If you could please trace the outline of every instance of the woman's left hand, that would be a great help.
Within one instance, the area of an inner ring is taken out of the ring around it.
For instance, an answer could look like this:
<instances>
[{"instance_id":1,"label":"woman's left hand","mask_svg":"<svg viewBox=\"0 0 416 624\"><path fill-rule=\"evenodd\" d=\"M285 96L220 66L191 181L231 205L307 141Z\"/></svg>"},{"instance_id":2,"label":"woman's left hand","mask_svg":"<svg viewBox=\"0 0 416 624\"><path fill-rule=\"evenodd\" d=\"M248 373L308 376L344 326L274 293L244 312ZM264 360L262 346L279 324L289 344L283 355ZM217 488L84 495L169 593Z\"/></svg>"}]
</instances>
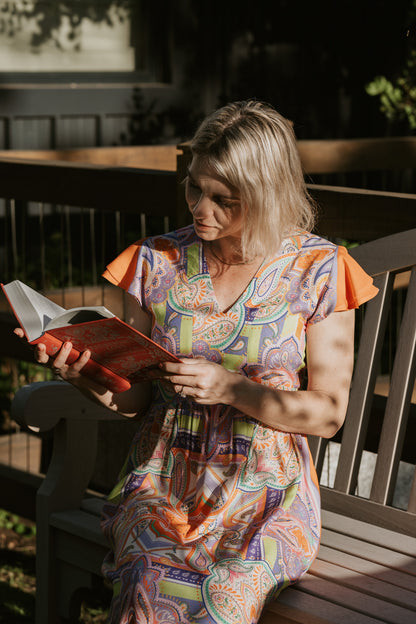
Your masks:
<instances>
[{"instance_id":1,"label":"woman's left hand","mask_svg":"<svg viewBox=\"0 0 416 624\"><path fill-rule=\"evenodd\" d=\"M165 373L164 378L172 384L175 391L181 396L186 397L200 404L231 404L234 394L233 389L240 376L216 363L198 357L196 358L182 358L180 364L167 362L162 364L161 368Z\"/></svg>"}]
</instances>

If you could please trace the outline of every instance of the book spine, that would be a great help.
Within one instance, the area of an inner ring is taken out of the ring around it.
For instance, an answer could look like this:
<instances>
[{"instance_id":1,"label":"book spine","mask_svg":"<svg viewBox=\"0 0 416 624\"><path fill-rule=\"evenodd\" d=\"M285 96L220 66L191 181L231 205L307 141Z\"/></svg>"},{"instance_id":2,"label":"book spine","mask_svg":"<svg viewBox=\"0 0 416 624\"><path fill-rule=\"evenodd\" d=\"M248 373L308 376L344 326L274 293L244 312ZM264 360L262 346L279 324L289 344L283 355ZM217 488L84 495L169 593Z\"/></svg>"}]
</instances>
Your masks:
<instances>
[{"instance_id":1,"label":"book spine","mask_svg":"<svg viewBox=\"0 0 416 624\"><path fill-rule=\"evenodd\" d=\"M112 371L90 359L84 366L80 372L84 376L91 379L104 386L111 391L115 393L123 392L129 389L131 385L129 381L117 375ZM50 357L54 358L63 345L62 341L46 332L45 334L31 342L31 344L43 343L46 347L46 352ZM80 352L73 347L67 358L66 363L69 365L75 362L80 357Z\"/></svg>"}]
</instances>

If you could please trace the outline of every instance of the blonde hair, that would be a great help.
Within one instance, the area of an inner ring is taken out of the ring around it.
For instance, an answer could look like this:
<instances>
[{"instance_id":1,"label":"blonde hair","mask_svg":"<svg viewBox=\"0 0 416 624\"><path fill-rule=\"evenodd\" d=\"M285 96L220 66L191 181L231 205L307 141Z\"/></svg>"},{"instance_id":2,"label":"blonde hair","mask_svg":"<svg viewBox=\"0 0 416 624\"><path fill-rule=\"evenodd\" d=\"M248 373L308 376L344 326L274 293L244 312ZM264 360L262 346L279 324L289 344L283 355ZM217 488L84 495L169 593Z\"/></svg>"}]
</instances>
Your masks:
<instances>
[{"instance_id":1,"label":"blonde hair","mask_svg":"<svg viewBox=\"0 0 416 624\"><path fill-rule=\"evenodd\" d=\"M272 106L255 100L231 103L212 113L201 123L190 144L193 156L211 172L239 191L245 220L241 243L244 257L255 254L268 256L278 251L283 238L301 229L312 229L314 221L314 205L307 191L295 137L291 123L277 112Z\"/></svg>"}]
</instances>

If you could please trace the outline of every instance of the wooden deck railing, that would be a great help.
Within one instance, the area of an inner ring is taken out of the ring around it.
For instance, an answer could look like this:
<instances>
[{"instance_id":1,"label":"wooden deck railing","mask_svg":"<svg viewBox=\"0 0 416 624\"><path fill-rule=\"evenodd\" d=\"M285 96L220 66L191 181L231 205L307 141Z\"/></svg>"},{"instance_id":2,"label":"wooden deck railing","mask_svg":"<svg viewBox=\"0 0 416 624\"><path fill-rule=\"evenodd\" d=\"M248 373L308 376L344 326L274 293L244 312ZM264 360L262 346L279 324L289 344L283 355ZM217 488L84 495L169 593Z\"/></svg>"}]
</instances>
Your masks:
<instances>
[{"instance_id":1,"label":"wooden deck railing","mask_svg":"<svg viewBox=\"0 0 416 624\"><path fill-rule=\"evenodd\" d=\"M176 150L175 146L115 149L79 150L47 153L48 159L17 159L16 155L0 158L0 258L2 265L2 281L6 282L16 278L27 280L40 289L54 289L62 302L69 296L68 288L78 286L79 303L72 291L71 304L85 304L85 287L98 286L101 269L125 246L144 235L165 231L189 222L181 183L190 156L186 143ZM309 184L309 189L319 206L317 232L326 237L362 242L411 228L416 225L416 195ZM331 163L336 173L360 166L369 171L382 166L409 171L414 161L416 139L381 140L298 142L306 171L329 171ZM8 338L10 316L3 316L0 325L0 355L15 353L16 343ZM140 165L149 162L160 169L146 169L136 166L121 166L120 162ZM102 164L81 162L93 158ZM66 160L48 160L52 155ZM0 310L6 310L3 300Z\"/></svg>"},{"instance_id":2,"label":"wooden deck railing","mask_svg":"<svg viewBox=\"0 0 416 624\"><path fill-rule=\"evenodd\" d=\"M106 263L128 244L142 236L168 230L189 222L181 184L189 157L186 146L178 150L170 147L158 163L146 147L147 159L143 156L134 158L141 148L128 148L124 158L120 151L98 150L94 157L100 162L88 163L81 160L93 157L88 149L47 155L67 159L60 160L17 158L15 154L0 157L0 247L1 281L6 282L16 278L29 282L66 307L103 303L122 316L122 300L116 289L105 287L99 276ZM316 231L327 238L366 241L416 226L416 195L396 192L371 191L364 189L309 184L309 189L320 207ZM335 170L339 173L347 169L347 158L338 144L330 149L322 142L300 142L302 156L310 174L327 170L332 159ZM4 299L0 299L0 358L11 357L17 360L32 361L32 352L13 336L12 329L15 324ZM368 159L368 146L359 144L360 159L350 157L350 165L371 169ZM398 169L412 171L414 141L410 141L407 160L402 158ZM141 168L145 161L159 168ZM318 157L314 164L306 158L314 154ZM335 147L339 152L338 160L332 157ZM175 168L172 158L178 160Z\"/></svg>"},{"instance_id":3,"label":"wooden deck railing","mask_svg":"<svg viewBox=\"0 0 416 624\"><path fill-rule=\"evenodd\" d=\"M314 184L319 184L361 188L382 191L416 193L416 136L403 137L373 138L326 140L298 140L298 145L300 156L307 181ZM183 156L184 165L179 165L184 171L184 166L190 157L189 143L185 143L180 146Z\"/></svg>"}]
</instances>

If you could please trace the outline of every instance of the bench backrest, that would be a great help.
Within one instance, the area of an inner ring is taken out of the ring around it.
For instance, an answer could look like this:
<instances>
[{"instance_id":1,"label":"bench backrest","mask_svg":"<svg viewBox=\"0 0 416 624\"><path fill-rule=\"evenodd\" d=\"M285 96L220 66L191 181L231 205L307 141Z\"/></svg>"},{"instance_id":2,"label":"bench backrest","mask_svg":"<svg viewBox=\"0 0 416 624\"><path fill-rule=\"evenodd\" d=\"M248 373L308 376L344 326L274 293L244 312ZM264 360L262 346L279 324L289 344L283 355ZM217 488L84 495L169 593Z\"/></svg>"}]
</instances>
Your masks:
<instances>
[{"instance_id":1,"label":"bench backrest","mask_svg":"<svg viewBox=\"0 0 416 624\"><path fill-rule=\"evenodd\" d=\"M415 426L414 392L416 368L416 229L408 231L366 243L351 250L351 254L372 277L380 293L366 305L362 325L348 409L343 430L338 462L333 487L322 487L323 506L327 509L405 533L416 536L416 479L414 475L406 510L392 507L393 496L404 449L407 462L415 463L414 444L405 444ZM356 496L357 479L363 452L368 439L370 422L374 425L373 412L380 407L380 398L384 413L376 446L377 455L369 499ZM388 386L385 399L374 391L383 369L383 360L387 358L392 363L386 382ZM321 468L326 444L323 440L311 439L311 448L318 470ZM394 322L394 354L386 353L385 343L386 331ZM405 302L402 310L396 311L398 289L405 282Z\"/></svg>"}]
</instances>

